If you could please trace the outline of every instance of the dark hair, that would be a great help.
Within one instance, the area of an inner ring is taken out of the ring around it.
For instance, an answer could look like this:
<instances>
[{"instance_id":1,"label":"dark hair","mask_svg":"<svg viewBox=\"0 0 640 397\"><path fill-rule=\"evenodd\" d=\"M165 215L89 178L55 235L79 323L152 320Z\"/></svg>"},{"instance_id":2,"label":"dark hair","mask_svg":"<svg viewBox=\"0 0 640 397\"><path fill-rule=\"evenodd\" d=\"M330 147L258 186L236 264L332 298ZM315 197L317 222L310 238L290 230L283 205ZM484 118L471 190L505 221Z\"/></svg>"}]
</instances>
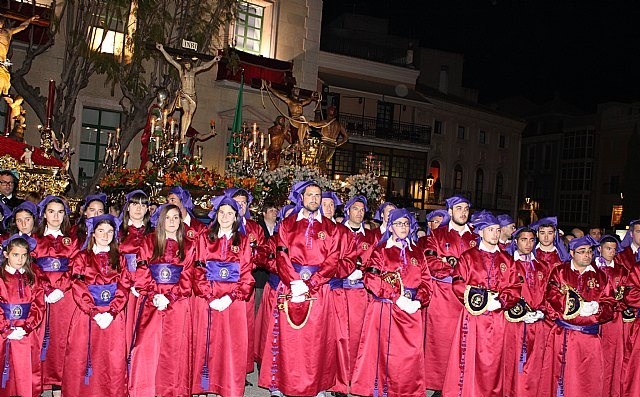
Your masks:
<instances>
[{"instance_id":1,"label":"dark hair","mask_svg":"<svg viewBox=\"0 0 640 397\"><path fill-rule=\"evenodd\" d=\"M544 227L550 227L554 229L554 231L557 230L557 226L552 223L546 223L537 226L537 230Z\"/></svg>"},{"instance_id":2,"label":"dark hair","mask_svg":"<svg viewBox=\"0 0 640 397\"><path fill-rule=\"evenodd\" d=\"M66 211L67 207L62 199L58 197L55 197L50 200L44 208L40 222L38 226L34 230L34 234L42 238L47 226L47 222L45 216L47 207L52 203L62 204L65 209L65 214L63 221L61 225L60 230L64 236L69 236L70 228L70 224L69 215Z\"/></svg>"},{"instance_id":3,"label":"dark hair","mask_svg":"<svg viewBox=\"0 0 640 397\"><path fill-rule=\"evenodd\" d=\"M103 219L97 223L94 227L94 233L98 226L105 224L111 225L114 230L114 237L109 245L109 261L112 269L118 272L120 271L120 255L119 251L118 242L115 236L116 231L115 225L111 220L107 219ZM86 250L92 250L95 243L95 238L94 234L92 234L88 245Z\"/></svg>"},{"instance_id":4,"label":"dark hair","mask_svg":"<svg viewBox=\"0 0 640 397\"><path fill-rule=\"evenodd\" d=\"M80 218L78 220L76 224L76 235L79 241L84 241L87 236L86 218L85 213L89 205L93 202L97 201L103 204L103 212L106 213L107 208L105 203L99 199L95 198L85 203L81 208Z\"/></svg>"},{"instance_id":5,"label":"dark hair","mask_svg":"<svg viewBox=\"0 0 640 397\"><path fill-rule=\"evenodd\" d=\"M308 188L313 187L317 187L322 193L322 188L316 183L311 183L305 187L301 193L301 196L304 196Z\"/></svg>"},{"instance_id":6,"label":"dark hair","mask_svg":"<svg viewBox=\"0 0 640 397\"><path fill-rule=\"evenodd\" d=\"M180 260L184 260L185 256L184 249L184 226L182 222L182 215L179 207L173 204L166 204L160 211L157 225L155 231L155 242L153 252L153 259L157 260L162 259L165 253L166 241L165 220L166 214L173 209L177 210L179 216L180 224L176 234L179 249L178 250L178 255Z\"/></svg>"},{"instance_id":7,"label":"dark hair","mask_svg":"<svg viewBox=\"0 0 640 397\"><path fill-rule=\"evenodd\" d=\"M14 213L9 219L8 227L6 229L10 236L19 232L15 218L20 213L25 212L30 213L34 221L34 225L32 231L35 230L36 226L35 222L37 218L36 219L36 214L32 214L28 209L22 208Z\"/></svg>"},{"instance_id":8,"label":"dark hair","mask_svg":"<svg viewBox=\"0 0 640 397\"><path fill-rule=\"evenodd\" d=\"M515 234L513 234L512 238L517 239L521 233L532 233L535 238L536 234L536 231L533 229L529 227L524 227Z\"/></svg>"},{"instance_id":9,"label":"dark hair","mask_svg":"<svg viewBox=\"0 0 640 397\"><path fill-rule=\"evenodd\" d=\"M13 180L13 187L12 194L16 194L15 193L18 187L19 181L19 180L13 173L8 170L0 170L0 176L10 176Z\"/></svg>"},{"instance_id":10,"label":"dark hair","mask_svg":"<svg viewBox=\"0 0 640 397\"><path fill-rule=\"evenodd\" d=\"M25 273L26 278L29 285L33 285L35 281L35 275L32 266L32 258L30 254L28 254L26 261L24 265ZM3 251L9 253L15 247L20 247L26 249L28 253L29 253L29 245L25 239L21 238L16 238L9 242L8 246ZM0 278L6 282L6 272L5 268L8 264L8 258L3 258L2 264L0 268Z\"/></svg>"},{"instance_id":11,"label":"dark hair","mask_svg":"<svg viewBox=\"0 0 640 397\"><path fill-rule=\"evenodd\" d=\"M592 226L588 228L588 232L589 234L592 230L597 229L602 233L603 231L601 227L597 226Z\"/></svg>"},{"instance_id":12,"label":"dark hair","mask_svg":"<svg viewBox=\"0 0 640 397\"><path fill-rule=\"evenodd\" d=\"M240 244L240 233L238 232L240 225L241 219L239 215L239 212L234 209L236 213L236 218L232 226L232 245L239 246ZM207 236L210 241L214 241L218 238L218 234L220 226L216 215L216 220L212 222L209 227ZM223 204L222 206L229 204ZM230 205L229 207L233 209Z\"/></svg>"},{"instance_id":13,"label":"dark hair","mask_svg":"<svg viewBox=\"0 0 640 397\"><path fill-rule=\"evenodd\" d=\"M277 209L279 209L278 208L273 201L267 201L263 204L262 209L262 211L263 213L272 208Z\"/></svg>"},{"instance_id":14,"label":"dark hair","mask_svg":"<svg viewBox=\"0 0 640 397\"><path fill-rule=\"evenodd\" d=\"M599 243L601 246L605 243L616 243L618 246L620 243L620 241L615 237L611 235L606 235L600 239Z\"/></svg>"},{"instance_id":15,"label":"dark hair","mask_svg":"<svg viewBox=\"0 0 640 397\"><path fill-rule=\"evenodd\" d=\"M150 203L148 198L145 194L141 193L136 193L132 195L126 206L127 207L123 214L123 220L121 228L122 229L122 233L120 237L121 241L125 239L128 234L129 225L128 224L130 219L128 210L131 203L136 203L140 204L147 205L147 211L143 219L143 225L145 225L145 234L150 233L152 229L150 221L150 214L149 207Z\"/></svg>"}]
</instances>

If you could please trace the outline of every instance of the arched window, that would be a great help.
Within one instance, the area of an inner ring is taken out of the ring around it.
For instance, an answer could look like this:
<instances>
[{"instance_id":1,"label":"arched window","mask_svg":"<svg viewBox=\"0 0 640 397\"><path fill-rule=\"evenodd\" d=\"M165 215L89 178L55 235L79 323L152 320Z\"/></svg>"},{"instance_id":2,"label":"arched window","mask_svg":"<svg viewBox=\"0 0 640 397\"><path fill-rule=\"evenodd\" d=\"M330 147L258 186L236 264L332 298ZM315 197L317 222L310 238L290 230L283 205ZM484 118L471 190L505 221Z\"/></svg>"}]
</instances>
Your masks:
<instances>
[{"instance_id":1,"label":"arched window","mask_svg":"<svg viewBox=\"0 0 640 397\"><path fill-rule=\"evenodd\" d=\"M462 186L463 170L461 166L460 165L456 165L454 169L454 192L458 192L462 190Z\"/></svg>"},{"instance_id":2,"label":"arched window","mask_svg":"<svg viewBox=\"0 0 640 397\"><path fill-rule=\"evenodd\" d=\"M483 170L479 168L476 172L475 191L475 204L479 206L483 205L482 204L483 186L484 182L484 175Z\"/></svg>"}]
</instances>

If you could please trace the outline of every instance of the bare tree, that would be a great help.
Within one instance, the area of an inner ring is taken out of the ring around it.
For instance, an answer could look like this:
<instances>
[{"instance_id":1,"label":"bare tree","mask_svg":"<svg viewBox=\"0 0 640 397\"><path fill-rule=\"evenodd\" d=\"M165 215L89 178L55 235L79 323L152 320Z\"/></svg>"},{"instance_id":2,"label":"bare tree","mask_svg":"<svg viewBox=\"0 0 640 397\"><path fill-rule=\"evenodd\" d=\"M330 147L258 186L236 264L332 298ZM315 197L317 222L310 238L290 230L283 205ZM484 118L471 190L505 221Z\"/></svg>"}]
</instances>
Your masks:
<instances>
[{"instance_id":1,"label":"bare tree","mask_svg":"<svg viewBox=\"0 0 640 397\"><path fill-rule=\"evenodd\" d=\"M113 95L119 95L122 114L120 147L126 148L146 123L148 109L160 88L167 87L174 93L179 85L178 75L164 66L165 61L160 54L153 50L149 43L159 42L175 47L184 39L198 41L206 51L212 51L209 44L234 17L238 0L52 0L52 10L60 8L60 12L52 17L48 42L39 44L29 43L23 63L12 72L12 86L31 106L43 124L46 117L46 98L41 95L39 89L28 82L28 75L36 58L53 46L57 40L62 39L65 47L63 68L57 85L52 127L54 131L70 132L75 121L74 113L78 95L88 84L90 78L98 73L104 75ZM103 46L107 46L107 32L117 27L123 30L125 39L120 52L115 54L102 52ZM105 171L100 167L87 185L87 190L92 190ZM89 191L80 192L78 185L74 182L73 192L85 194Z\"/></svg>"}]
</instances>

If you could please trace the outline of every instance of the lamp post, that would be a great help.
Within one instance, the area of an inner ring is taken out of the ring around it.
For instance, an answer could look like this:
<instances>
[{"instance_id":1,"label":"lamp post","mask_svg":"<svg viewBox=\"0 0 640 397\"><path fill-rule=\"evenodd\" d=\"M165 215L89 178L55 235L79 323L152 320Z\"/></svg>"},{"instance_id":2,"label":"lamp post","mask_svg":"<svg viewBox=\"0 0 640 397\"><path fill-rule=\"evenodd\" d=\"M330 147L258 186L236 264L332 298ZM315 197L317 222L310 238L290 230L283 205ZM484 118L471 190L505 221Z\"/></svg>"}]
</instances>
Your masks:
<instances>
[{"instance_id":1,"label":"lamp post","mask_svg":"<svg viewBox=\"0 0 640 397\"><path fill-rule=\"evenodd\" d=\"M528 206L529 204L530 218L530 223L531 225L534 221L534 200L530 197L525 197L525 202Z\"/></svg>"},{"instance_id":2,"label":"lamp post","mask_svg":"<svg viewBox=\"0 0 640 397\"><path fill-rule=\"evenodd\" d=\"M426 179L426 188L427 186L426 193L426 199L427 205L429 202L429 191L433 185L435 179L431 173L429 173Z\"/></svg>"}]
</instances>

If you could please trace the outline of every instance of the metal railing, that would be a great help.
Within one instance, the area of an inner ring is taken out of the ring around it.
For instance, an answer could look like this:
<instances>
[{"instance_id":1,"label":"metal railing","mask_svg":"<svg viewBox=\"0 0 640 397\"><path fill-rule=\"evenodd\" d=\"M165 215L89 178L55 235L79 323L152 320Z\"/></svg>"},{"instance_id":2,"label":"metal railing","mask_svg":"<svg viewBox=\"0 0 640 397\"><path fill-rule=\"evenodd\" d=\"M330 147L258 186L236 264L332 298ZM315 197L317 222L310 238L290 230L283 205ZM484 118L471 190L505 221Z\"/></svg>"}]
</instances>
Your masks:
<instances>
[{"instance_id":1,"label":"metal railing","mask_svg":"<svg viewBox=\"0 0 640 397\"><path fill-rule=\"evenodd\" d=\"M374 117L369 117L346 113L340 113L339 120L350 135L372 138L425 145L429 145L431 141L431 135L432 127L428 125L422 125L396 121L380 120Z\"/></svg>"}]
</instances>

